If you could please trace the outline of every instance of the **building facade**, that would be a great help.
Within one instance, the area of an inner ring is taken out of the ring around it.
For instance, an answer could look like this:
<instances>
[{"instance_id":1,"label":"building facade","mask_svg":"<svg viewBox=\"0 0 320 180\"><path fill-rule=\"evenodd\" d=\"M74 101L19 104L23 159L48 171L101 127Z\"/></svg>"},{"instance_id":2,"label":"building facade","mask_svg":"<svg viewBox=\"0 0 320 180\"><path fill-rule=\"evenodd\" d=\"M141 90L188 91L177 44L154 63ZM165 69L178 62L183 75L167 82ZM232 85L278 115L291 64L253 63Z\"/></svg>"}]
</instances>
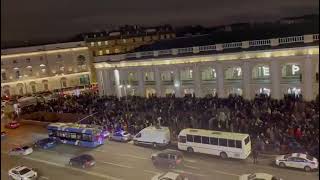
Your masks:
<instances>
[{"instance_id":1,"label":"building facade","mask_svg":"<svg viewBox=\"0 0 320 180\"><path fill-rule=\"evenodd\" d=\"M84 34L84 38L88 46L94 57L97 56L101 56L111 54L120 54L129 52L143 45L150 44L156 41L166 39L170 39L175 38L175 34L173 30L170 26L147 27L131 26L126 26L118 28L119 30L107 32L103 32Z\"/></svg>"},{"instance_id":2,"label":"building facade","mask_svg":"<svg viewBox=\"0 0 320 180\"><path fill-rule=\"evenodd\" d=\"M120 97L124 95L129 95L148 96L153 93L159 96L164 96L168 94L175 94L176 97L181 97L187 94L193 94L198 97L202 97L209 94L216 94L220 97L225 97L231 94L238 94L243 96L247 99L252 99L256 94L265 93L276 99L282 99L284 94L302 94L306 100L312 100L318 95L319 83L318 77L319 71L319 34L309 34L289 37L254 40L246 40L242 41L190 47L165 49L124 54L100 56L95 58L95 66L100 95L116 95Z\"/></svg>"},{"instance_id":3,"label":"building facade","mask_svg":"<svg viewBox=\"0 0 320 180\"><path fill-rule=\"evenodd\" d=\"M79 42L73 42L30 47L6 49L1 51L1 95L23 95L46 91L52 91L54 90L75 88L90 84L89 52L84 41Z\"/></svg>"}]
</instances>

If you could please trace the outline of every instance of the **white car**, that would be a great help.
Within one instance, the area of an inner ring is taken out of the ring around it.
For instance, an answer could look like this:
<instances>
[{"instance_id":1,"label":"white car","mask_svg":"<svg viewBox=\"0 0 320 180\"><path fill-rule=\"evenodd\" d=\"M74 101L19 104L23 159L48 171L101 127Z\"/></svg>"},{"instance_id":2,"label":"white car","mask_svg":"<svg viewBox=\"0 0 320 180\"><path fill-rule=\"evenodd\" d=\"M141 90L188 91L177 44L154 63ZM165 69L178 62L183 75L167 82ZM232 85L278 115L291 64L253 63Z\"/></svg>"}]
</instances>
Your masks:
<instances>
[{"instance_id":1,"label":"white car","mask_svg":"<svg viewBox=\"0 0 320 180\"><path fill-rule=\"evenodd\" d=\"M23 147L18 147L14 148L9 151L9 155L28 155L32 153L33 151L32 147L26 146L21 146Z\"/></svg>"},{"instance_id":2,"label":"white car","mask_svg":"<svg viewBox=\"0 0 320 180\"><path fill-rule=\"evenodd\" d=\"M25 166L18 166L16 167L15 167L9 170L8 175L9 173L9 178L15 180L33 180L37 179L37 172L33 170L32 169Z\"/></svg>"},{"instance_id":3,"label":"white car","mask_svg":"<svg viewBox=\"0 0 320 180\"><path fill-rule=\"evenodd\" d=\"M239 179L240 180L283 180L283 179L275 177L275 176L269 174L263 173L254 173L252 174L245 174L240 176Z\"/></svg>"},{"instance_id":4,"label":"white car","mask_svg":"<svg viewBox=\"0 0 320 180\"><path fill-rule=\"evenodd\" d=\"M132 140L132 138L131 134L125 131L121 130L119 131L117 131L113 133L112 132L111 139L115 141L127 142L131 140Z\"/></svg>"},{"instance_id":5,"label":"white car","mask_svg":"<svg viewBox=\"0 0 320 180\"><path fill-rule=\"evenodd\" d=\"M277 156L275 162L276 165L282 167L289 167L303 169L306 171L310 171L318 168L318 160L315 158L309 155L300 153L292 153L292 154Z\"/></svg>"},{"instance_id":6,"label":"white car","mask_svg":"<svg viewBox=\"0 0 320 180\"><path fill-rule=\"evenodd\" d=\"M168 173L159 174L153 177L151 180L188 180L188 178L183 176L180 174L172 172L166 172Z\"/></svg>"}]
</instances>

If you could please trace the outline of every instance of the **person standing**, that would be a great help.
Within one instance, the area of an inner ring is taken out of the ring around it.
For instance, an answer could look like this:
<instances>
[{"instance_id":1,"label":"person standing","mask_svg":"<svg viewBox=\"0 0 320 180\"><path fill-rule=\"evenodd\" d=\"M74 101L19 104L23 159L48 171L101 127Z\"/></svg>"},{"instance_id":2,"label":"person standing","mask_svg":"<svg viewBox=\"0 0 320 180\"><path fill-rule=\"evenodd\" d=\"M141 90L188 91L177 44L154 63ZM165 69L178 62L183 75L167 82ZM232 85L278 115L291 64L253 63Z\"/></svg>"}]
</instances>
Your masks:
<instances>
[{"instance_id":1,"label":"person standing","mask_svg":"<svg viewBox=\"0 0 320 180\"><path fill-rule=\"evenodd\" d=\"M258 163L257 158L258 160L258 152L256 148L254 148L252 152L253 159L253 163L256 164Z\"/></svg>"}]
</instances>

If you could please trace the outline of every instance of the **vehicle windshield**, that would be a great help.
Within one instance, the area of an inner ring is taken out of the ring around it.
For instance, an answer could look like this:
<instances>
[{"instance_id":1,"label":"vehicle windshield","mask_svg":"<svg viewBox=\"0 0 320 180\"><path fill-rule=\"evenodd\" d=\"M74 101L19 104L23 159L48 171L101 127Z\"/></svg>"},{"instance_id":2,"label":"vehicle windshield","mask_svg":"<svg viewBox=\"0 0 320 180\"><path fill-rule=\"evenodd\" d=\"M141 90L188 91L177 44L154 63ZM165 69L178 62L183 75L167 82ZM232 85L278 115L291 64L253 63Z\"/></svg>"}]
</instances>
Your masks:
<instances>
[{"instance_id":1,"label":"vehicle windshield","mask_svg":"<svg viewBox=\"0 0 320 180\"><path fill-rule=\"evenodd\" d=\"M306 158L311 161L313 161L314 158L312 156L308 155L306 155Z\"/></svg>"},{"instance_id":2,"label":"vehicle windshield","mask_svg":"<svg viewBox=\"0 0 320 180\"><path fill-rule=\"evenodd\" d=\"M123 135L128 135L128 132L124 132Z\"/></svg>"},{"instance_id":3,"label":"vehicle windshield","mask_svg":"<svg viewBox=\"0 0 320 180\"><path fill-rule=\"evenodd\" d=\"M25 150L29 148L28 146L24 146L24 147L21 148Z\"/></svg>"},{"instance_id":4,"label":"vehicle windshield","mask_svg":"<svg viewBox=\"0 0 320 180\"><path fill-rule=\"evenodd\" d=\"M19 173L21 175L23 175L31 171L30 169L26 168L22 169Z\"/></svg>"},{"instance_id":5,"label":"vehicle windshield","mask_svg":"<svg viewBox=\"0 0 320 180\"><path fill-rule=\"evenodd\" d=\"M289 159L287 158L291 157L291 154L288 154L284 156L284 159Z\"/></svg>"}]
</instances>

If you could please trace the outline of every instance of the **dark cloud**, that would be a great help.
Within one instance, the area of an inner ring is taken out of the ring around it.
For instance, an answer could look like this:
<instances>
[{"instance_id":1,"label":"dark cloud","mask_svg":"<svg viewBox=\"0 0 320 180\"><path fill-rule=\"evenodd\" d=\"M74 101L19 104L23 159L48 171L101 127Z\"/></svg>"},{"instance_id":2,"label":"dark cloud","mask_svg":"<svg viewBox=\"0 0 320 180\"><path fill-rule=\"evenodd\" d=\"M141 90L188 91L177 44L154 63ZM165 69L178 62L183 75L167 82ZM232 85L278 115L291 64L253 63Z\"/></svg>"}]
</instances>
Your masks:
<instances>
[{"instance_id":1,"label":"dark cloud","mask_svg":"<svg viewBox=\"0 0 320 180\"><path fill-rule=\"evenodd\" d=\"M62 1L42 0L23 1L19 0L1 0L1 31L2 41L21 41L55 37L62 38L82 32L107 28L113 26L124 24L133 24L156 25L166 23L174 25L200 24L205 25L217 25L249 21L260 21L276 19L283 17L304 15L305 14L318 13L319 0L270 0L266 1L262 0L199 0L195 1L181 0L163 0L159 1L141 0L135 0L131 1L123 0L79 0L75 1L67 0Z\"/></svg>"}]
</instances>

